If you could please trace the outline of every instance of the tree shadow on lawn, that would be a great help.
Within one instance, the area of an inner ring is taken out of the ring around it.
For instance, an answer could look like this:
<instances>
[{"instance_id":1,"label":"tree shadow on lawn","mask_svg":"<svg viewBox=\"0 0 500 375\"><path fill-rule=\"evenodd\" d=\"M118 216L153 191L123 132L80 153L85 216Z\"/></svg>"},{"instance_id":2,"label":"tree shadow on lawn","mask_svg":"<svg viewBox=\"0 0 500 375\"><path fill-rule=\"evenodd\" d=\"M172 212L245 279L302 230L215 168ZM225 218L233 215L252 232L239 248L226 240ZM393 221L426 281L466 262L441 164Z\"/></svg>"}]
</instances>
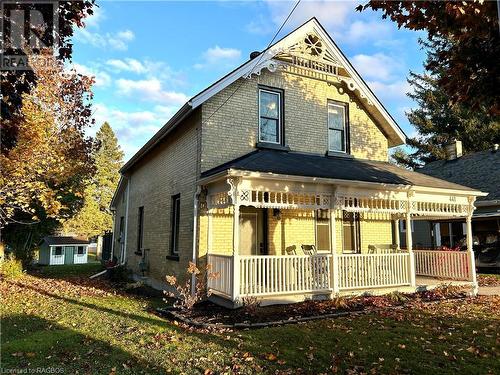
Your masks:
<instances>
[{"instance_id":1,"label":"tree shadow on lawn","mask_svg":"<svg viewBox=\"0 0 500 375\"><path fill-rule=\"evenodd\" d=\"M38 293L46 296L52 298L71 304L99 311L105 313L113 314L119 317L128 318L144 323L164 326L164 321L156 317L155 319L142 316L132 313L120 310L116 310L108 307L101 306L91 303L63 296L58 295L26 284L16 284L21 287L30 289ZM146 302L146 308L151 306L147 304L147 300L141 300L140 302ZM102 297L93 297L96 298L100 298L105 299L110 297L100 296ZM120 297L126 298L124 295ZM116 295L111 297L117 297Z\"/></svg>"},{"instance_id":2,"label":"tree shadow on lawn","mask_svg":"<svg viewBox=\"0 0 500 375\"><path fill-rule=\"evenodd\" d=\"M103 373L108 374L112 372L112 368L116 366L118 373L146 373L157 374L160 369L154 365L136 357L130 353L122 350L102 341L84 335L74 330L63 327L55 323L33 315L14 315L3 319L2 324L2 353L0 372L5 373L9 371L35 371L50 368L56 371L44 373Z\"/></svg>"}]
</instances>

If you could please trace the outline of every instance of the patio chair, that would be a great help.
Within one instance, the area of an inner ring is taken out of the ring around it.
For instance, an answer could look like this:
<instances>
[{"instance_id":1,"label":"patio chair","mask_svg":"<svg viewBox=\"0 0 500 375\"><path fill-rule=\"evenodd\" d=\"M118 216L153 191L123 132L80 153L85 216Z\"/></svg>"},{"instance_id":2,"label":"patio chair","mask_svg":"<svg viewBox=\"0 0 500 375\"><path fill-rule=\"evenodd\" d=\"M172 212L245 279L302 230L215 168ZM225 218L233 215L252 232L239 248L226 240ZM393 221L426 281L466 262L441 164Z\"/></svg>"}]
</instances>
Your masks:
<instances>
[{"instance_id":1,"label":"patio chair","mask_svg":"<svg viewBox=\"0 0 500 375\"><path fill-rule=\"evenodd\" d=\"M313 255L317 254L317 251L315 245L312 245L302 244L301 247L304 254L305 255Z\"/></svg>"},{"instance_id":2,"label":"patio chair","mask_svg":"<svg viewBox=\"0 0 500 375\"><path fill-rule=\"evenodd\" d=\"M296 250L296 245L294 245L286 247L285 251L287 255L297 255Z\"/></svg>"}]
</instances>

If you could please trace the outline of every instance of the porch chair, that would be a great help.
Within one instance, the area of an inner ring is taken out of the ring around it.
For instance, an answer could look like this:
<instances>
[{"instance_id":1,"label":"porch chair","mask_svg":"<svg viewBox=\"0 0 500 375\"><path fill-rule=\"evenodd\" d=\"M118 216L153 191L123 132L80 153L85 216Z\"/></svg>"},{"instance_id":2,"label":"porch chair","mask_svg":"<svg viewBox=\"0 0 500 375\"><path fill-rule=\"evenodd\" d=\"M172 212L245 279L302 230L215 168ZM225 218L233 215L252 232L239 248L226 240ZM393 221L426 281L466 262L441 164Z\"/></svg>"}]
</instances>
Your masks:
<instances>
[{"instance_id":1,"label":"porch chair","mask_svg":"<svg viewBox=\"0 0 500 375\"><path fill-rule=\"evenodd\" d=\"M312 245L302 244L301 247L304 254L305 255L316 255L317 253L317 251L315 245Z\"/></svg>"},{"instance_id":2,"label":"porch chair","mask_svg":"<svg viewBox=\"0 0 500 375\"><path fill-rule=\"evenodd\" d=\"M287 255L297 255L296 250L296 245L294 245L286 247L285 251Z\"/></svg>"}]
</instances>

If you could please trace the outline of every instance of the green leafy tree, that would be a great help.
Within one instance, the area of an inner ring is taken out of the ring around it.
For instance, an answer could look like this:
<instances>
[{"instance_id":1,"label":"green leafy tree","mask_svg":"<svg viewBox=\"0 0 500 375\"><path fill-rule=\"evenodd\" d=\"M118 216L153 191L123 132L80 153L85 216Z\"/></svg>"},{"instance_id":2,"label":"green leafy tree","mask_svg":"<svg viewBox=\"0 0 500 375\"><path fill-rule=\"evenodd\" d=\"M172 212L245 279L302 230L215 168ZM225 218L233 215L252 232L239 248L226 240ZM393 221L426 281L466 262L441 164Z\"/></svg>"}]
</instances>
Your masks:
<instances>
[{"instance_id":1,"label":"green leafy tree","mask_svg":"<svg viewBox=\"0 0 500 375\"><path fill-rule=\"evenodd\" d=\"M65 232L70 232L91 237L102 234L106 231L112 229L112 216L109 206L120 177L119 170L123 163L124 154L119 145L116 136L109 124L105 122L97 133L96 138L98 145L94 155L96 169L96 173L89 181L84 193L84 205L78 214L64 223L63 228Z\"/></svg>"},{"instance_id":2,"label":"green leafy tree","mask_svg":"<svg viewBox=\"0 0 500 375\"><path fill-rule=\"evenodd\" d=\"M439 79L428 75L421 75L410 73L409 81L414 90L409 96L417 103L418 107L409 111L407 115L410 122L417 130L417 136L408 139L406 143L414 149L409 153L401 148L397 149L392 156L396 163L405 167L414 169L432 161L447 158L443 147L455 139L461 140L465 153L479 151L489 148L494 143L500 142L500 121L488 113L487 109L483 107L473 110L458 104L451 103L449 97L439 85Z\"/></svg>"}]
</instances>

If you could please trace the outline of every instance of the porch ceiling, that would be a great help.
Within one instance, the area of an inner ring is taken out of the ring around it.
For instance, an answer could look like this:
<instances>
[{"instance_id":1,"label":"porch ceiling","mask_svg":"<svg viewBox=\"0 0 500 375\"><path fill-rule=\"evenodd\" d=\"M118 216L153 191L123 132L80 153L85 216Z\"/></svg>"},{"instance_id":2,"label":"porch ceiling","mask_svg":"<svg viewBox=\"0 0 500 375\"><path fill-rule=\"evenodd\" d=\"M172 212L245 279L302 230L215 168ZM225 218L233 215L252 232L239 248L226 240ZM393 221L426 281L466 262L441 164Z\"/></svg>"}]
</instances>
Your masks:
<instances>
[{"instance_id":1,"label":"porch ceiling","mask_svg":"<svg viewBox=\"0 0 500 375\"><path fill-rule=\"evenodd\" d=\"M458 190L473 194L478 192L473 189L437 178L404 169L387 162L374 161L344 157L336 157L271 150L265 150L261 149L250 153L202 173L202 179L219 174L230 169L235 170L277 174L282 175L303 176L310 177L384 184L414 186L445 189Z\"/></svg>"}]
</instances>

